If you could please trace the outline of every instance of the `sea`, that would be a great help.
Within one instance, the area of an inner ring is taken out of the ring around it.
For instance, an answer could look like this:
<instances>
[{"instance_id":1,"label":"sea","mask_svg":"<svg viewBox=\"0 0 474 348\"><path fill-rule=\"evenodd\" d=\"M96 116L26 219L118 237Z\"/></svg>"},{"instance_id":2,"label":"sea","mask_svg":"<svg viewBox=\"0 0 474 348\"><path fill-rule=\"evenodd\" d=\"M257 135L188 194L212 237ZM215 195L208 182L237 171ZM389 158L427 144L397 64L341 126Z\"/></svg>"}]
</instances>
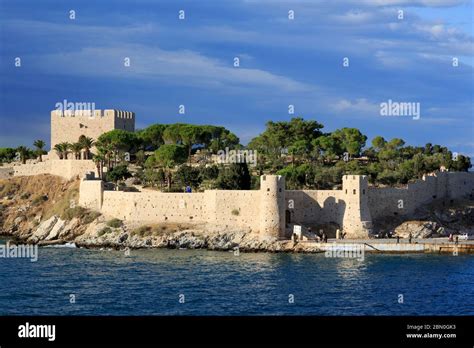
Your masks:
<instances>
[{"instance_id":1,"label":"sea","mask_svg":"<svg viewBox=\"0 0 474 348\"><path fill-rule=\"evenodd\" d=\"M33 262L28 258L0 257L0 315L85 315L126 316L158 315L209 316L316 315L320 316L383 315L474 315L474 255L401 254L367 254L362 258L327 257L323 254L269 253L242 253L195 250L146 249L125 251L101 249L86 249L68 246L38 247L37 261ZM0 244L5 244L8 239L2 238Z\"/></svg>"}]
</instances>

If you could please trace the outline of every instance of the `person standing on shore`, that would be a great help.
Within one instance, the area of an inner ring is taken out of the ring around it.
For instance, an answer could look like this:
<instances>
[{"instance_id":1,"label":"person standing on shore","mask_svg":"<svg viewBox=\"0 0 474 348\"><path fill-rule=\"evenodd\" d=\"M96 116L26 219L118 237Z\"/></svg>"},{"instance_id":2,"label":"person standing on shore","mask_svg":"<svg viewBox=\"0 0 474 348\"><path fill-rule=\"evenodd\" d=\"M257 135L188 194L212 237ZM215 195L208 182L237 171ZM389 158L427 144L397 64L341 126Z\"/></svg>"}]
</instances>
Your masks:
<instances>
[{"instance_id":1,"label":"person standing on shore","mask_svg":"<svg viewBox=\"0 0 474 348\"><path fill-rule=\"evenodd\" d=\"M412 234L410 231L409 236L409 244L411 244L412 240Z\"/></svg>"},{"instance_id":2,"label":"person standing on shore","mask_svg":"<svg viewBox=\"0 0 474 348\"><path fill-rule=\"evenodd\" d=\"M459 240L459 236L457 235L456 234L455 241L456 246L457 245Z\"/></svg>"},{"instance_id":3,"label":"person standing on shore","mask_svg":"<svg viewBox=\"0 0 474 348\"><path fill-rule=\"evenodd\" d=\"M399 244L400 238L400 237L398 234L396 238L397 240L397 244Z\"/></svg>"}]
</instances>

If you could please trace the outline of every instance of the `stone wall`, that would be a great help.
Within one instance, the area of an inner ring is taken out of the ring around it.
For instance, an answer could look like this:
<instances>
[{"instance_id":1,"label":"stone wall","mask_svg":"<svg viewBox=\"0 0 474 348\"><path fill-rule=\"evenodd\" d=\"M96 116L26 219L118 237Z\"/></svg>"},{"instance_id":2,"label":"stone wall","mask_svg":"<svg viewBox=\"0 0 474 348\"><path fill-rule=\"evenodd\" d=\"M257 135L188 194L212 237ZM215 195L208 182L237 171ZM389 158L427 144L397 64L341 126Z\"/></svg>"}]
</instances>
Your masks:
<instances>
[{"instance_id":1,"label":"stone wall","mask_svg":"<svg viewBox=\"0 0 474 348\"><path fill-rule=\"evenodd\" d=\"M77 177L83 177L88 172L94 172L97 174L96 166L92 160L47 160L47 161L29 164L17 164L13 166L14 176L27 176L43 174L50 174L60 176L68 180Z\"/></svg>"},{"instance_id":2,"label":"stone wall","mask_svg":"<svg viewBox=\"0 0 474 348\"><path fill-rule=\"evenodd\" d=\"M100 135L106 132L116 129L120 129L134 132L135 128L135 114L132 112L117 110L83 110L74 112L55 110L51 112L51 150L57 143L66 142L72 143L77 142L80 136L84 135L93 139L97 140ZM56 159L59 157L54 151L50 151L49 156Z\"/></svg>"},{"instance_id":3,"label":"stone wall","mask_svg":"<svg viewBox=\"0 0 474 348\"><path fill-rule=\"evenodd\" d=\"M389 216L402 215L407 215L411 214L419 207L434 200L443 200L447 201L464 197L473 197L474 187L474 173L448 172L441 172L434 175L428 175L417 181L402 188L369 188L369 209L374 220Z\"/></svg>"},{"instance_id":4,"label":"stone wall","mask_svg":"<svg viewBox=\"0 0 474 348\"><path fill-rule=\"evenodd\" d=\"M99 180L82 180L80 194L80 205L100 210L107 217L146 223L206 223L230 229L236 228L250 230L265 237L288 238L291 233L286 227L292 224L311 225L330 223L337 223L347 234L347 238L367 238L371 231L373 220L395 214L409 214L417 207L438 198L453 199L474 193L474 173L440 173L436 176L427 176L422 180L410 184L405 188L369 188L367 178L359 175L344 175L342 190L285 190L284 178L273 175L262 176L260 190L244 191L230 191L212 190L201 193L164 193L150 190L139 192L105 191ZM404 203L403 209L398 208L400 198Z\"/></svg>"},{"instance_id":5,"label":"stone wall","mask_svg":"<svg viewBox=\"0 0 474 348\"><path fill-rule=\"evenodd\" d=\"M14 172L14 171L13 167L0 166L0 179L6 179L12 176Z\"/></svg>"}]
</instances>

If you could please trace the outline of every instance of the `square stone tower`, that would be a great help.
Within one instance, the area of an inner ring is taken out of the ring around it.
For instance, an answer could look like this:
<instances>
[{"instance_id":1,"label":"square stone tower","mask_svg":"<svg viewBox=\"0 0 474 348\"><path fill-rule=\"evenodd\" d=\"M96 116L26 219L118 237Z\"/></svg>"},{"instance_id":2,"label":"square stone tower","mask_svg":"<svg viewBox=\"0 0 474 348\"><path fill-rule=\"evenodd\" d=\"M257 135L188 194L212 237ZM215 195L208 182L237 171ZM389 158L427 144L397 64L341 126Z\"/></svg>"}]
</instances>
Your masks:
<instances>
[{"instance_id":1,"label":"square stone tower","mask_svg":"<svg viewBox=\"0 0 474 348\"><path fill-rule=\"evenodd\" d=\"M51 150L57 143L66 142L72 143L77 142L80 136L84 135L93 139L96 141L99 136L104 133L115 129L119 129L134 132L135 128L135 113L126 111L116 110L81 110L77 111L64 110L55 110L51 112ZM58 157L52 150L49 155L53 158Z\"/></svg>"}]
</instances>

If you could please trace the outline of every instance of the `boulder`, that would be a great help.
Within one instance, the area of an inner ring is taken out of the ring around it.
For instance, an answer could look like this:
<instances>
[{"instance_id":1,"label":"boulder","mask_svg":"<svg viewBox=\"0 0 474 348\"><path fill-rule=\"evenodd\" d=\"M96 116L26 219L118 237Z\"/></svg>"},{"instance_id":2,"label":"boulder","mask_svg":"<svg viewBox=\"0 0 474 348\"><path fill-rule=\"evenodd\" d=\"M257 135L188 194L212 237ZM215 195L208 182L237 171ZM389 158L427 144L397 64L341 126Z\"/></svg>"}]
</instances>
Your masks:
<instances>
[{"instance_id":1,"label":"boulder","mask_svg":"<svg viewBox=\"0 0 474 348\"><path fill-rule=\"evenodd\" d=\"M406 221L400 225L395 228L393 234L395 237L398 236L402 238L409 238L410 232L413 238L430 238L433 234L437 233L438 227L437 223L432 221Z\"/></svg>"},{"instance_id":2,"label":"boulder","mask_svg":"<svg viewBox=\"0 0 474 348\"><path fill-rule=\"evenodd\" d=\"M37 227L36 231L32 234L28 240L29 241L33 243L37 243L38 241L42 240L47 236L48 236L51 231L56 223L58 219L58 217L56 216L52 216L47 220L43 222Z\"/></svg>"},{"instance_id":3,"label":"boulder","mask_svg":"<svg viewBox=\"0 0 474 348\"><path fill-rule=\"evenodd\" d=\"M48 236L44 239L48 241L52 240L57 239L59 235L63 230L66 224L66 221L61 219L58 219L48 235Z\"/></svg>"}]
</instances>

